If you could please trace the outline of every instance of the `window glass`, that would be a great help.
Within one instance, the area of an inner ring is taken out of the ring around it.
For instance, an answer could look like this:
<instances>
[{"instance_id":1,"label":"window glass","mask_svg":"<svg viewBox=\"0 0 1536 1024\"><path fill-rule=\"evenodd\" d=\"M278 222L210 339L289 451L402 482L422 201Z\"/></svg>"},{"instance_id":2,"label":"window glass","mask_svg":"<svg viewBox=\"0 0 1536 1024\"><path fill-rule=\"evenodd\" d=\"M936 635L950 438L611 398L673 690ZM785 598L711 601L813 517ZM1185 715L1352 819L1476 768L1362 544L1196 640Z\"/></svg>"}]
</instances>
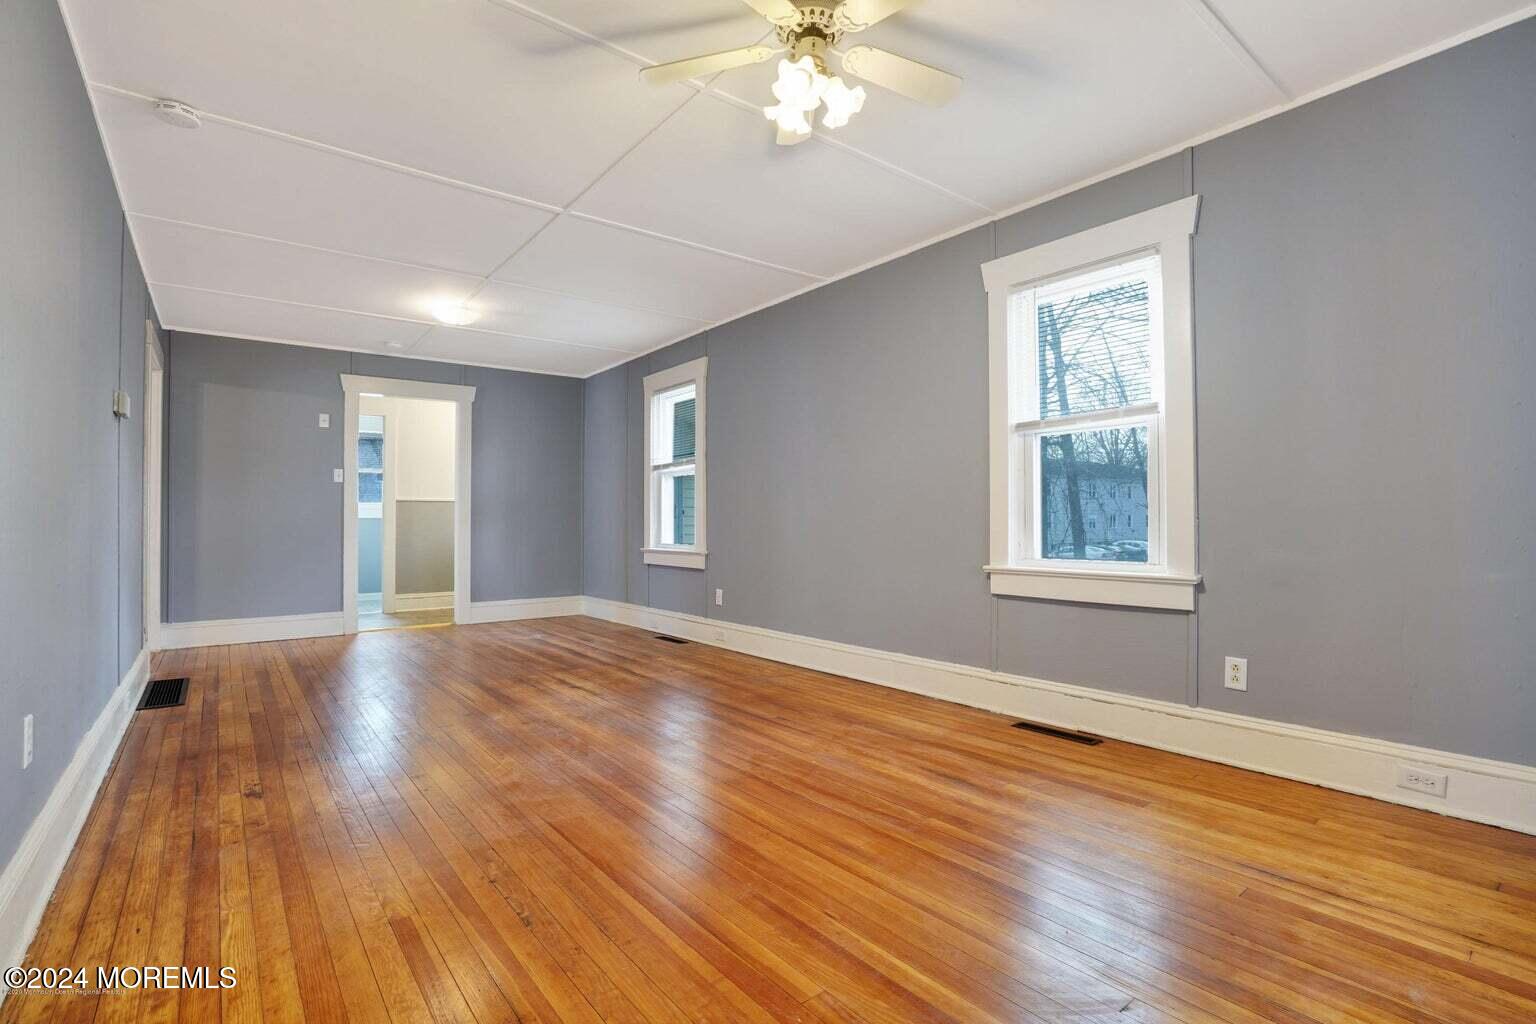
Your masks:
<instances>
[{"instance_id":1,"label":"window glass","mask_svg":"<svg viewBox=\"0 0 1536 1024\"><path fill-rule=\"evenodd\" d=\"M676 401L673 407L672 461L694 458L696 449L695 410L695 401L689 388L689 397Z\"/></svg>"},{"instance_id":2,"label":"window glass","mask_svg":"<svg viewBox=\"0 0 1536 1024\"><path fill-rule=\"evenodd\" d=\"M1136 562L1148 561L1147 513L1147 483L1148 427L1138 426L1040 435L1040 520L1042 556L1049 559Z\"/></svg>"},{"instance_id":3,"label":"window glass","mask_svg":"<svg viewBox=\"0 0 1536 1024\"><path fill-rule=\"evenodd\" d=\"M1158 269L1156 256L1116 267L1111 273L1090 273L1034 290L1040 419L1047 419L1137 405L1153 401L1152 358L1153 325L1150 297Z\"/></svg>"}]
</instances>

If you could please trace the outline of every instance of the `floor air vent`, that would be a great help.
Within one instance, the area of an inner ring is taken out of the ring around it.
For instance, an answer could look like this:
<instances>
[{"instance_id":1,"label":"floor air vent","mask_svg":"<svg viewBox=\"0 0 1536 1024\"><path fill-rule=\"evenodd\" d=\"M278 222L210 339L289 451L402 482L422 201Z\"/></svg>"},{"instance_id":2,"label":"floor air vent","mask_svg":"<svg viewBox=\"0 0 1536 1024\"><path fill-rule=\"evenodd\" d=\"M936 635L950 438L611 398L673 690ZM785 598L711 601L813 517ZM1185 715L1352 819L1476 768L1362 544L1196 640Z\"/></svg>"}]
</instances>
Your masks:
<instances>
[{"instance_id":1,"label":"floor air vent","mask_svg":"<svg viewBox=\"0 0 1536 1024\"><path fill-rule=\"evenodd\" d=\"M690 641L684 639L662 635L655 635L654 638L655 639L675 644L688 644Z\"/></svg>"},{"instance_id":2,"label":"floor air vent","mask_svg":"<svg viewBox=\"0 0 1536 1024\"><path fill-rule=\"evenodd\" d=\"M189 680L185 678L153 680L146 689L137 710L149 710L180 706L184 705Z\"/></svg>"},{"instance_id":3,"label":"floor air vent","mask_svg":"<svg viewBox=\"0 0 1536 1024\"><path fill-rule=\"evenodd\" d=\"M1014 723L1013 728L1021 729L1060 739L1085 745L1097 745L1102 743L1102 739L1088 734L1071 731L1031 722L1022 721Z\"/></svg>"}]
</instances>

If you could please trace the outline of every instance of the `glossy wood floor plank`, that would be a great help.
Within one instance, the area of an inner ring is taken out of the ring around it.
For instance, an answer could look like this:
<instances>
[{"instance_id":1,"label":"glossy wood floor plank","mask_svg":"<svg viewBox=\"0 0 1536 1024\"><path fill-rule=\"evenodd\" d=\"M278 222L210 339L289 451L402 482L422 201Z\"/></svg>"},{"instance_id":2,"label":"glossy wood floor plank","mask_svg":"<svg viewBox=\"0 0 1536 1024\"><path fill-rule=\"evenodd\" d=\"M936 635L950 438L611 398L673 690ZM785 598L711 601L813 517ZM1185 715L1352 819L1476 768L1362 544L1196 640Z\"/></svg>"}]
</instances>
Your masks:
<instances>
[{"instance_id":1,"label":"glossy wood floor plank","mask_svg":"<svg viewBox=\"0 0 1536 1024\"><path fill-rule=\"evenodd\" d=\"M1112 741L1088 748L1016 730L998 716L592 620L572 618L168 652L156 672L192 678L187 706L136 716L27 956L37 967L168 964L236 969L237 987L60 995L12 993L0 1021L321 1021L634 1024L737 1022L1068 1024L1525 1024L1536 1019L1536 839Z\"/></svg>"}]
</instances>

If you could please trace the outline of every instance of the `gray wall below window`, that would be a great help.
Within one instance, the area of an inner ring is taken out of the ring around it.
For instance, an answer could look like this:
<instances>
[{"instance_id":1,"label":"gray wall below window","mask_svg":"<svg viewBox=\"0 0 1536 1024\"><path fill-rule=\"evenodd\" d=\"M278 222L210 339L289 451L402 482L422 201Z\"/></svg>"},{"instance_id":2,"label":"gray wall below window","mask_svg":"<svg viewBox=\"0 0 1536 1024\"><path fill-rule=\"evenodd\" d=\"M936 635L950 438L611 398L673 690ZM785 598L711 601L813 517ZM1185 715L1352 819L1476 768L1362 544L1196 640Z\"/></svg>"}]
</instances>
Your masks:
<instances>
[{"instance_id":1,"label":"gray wall below window","mask_svg":"<svg viewBox=\"0 0 1536 1024\"><path fill-rule=\"evenodd\" d=\"M0 717L7 754L0 762L0 869L8 863L77 749L141 651L143 632L143 457L145 321L153 312L58 7L50 3L8 4L0 45L5 88L0 89L0 124L5 125L5 156L0 161L0 529ZM34 715L35 761L24 771L18 754L22 719ZM133 415L125 420L112 416L112 393L119 388L129 392Z\"/></svg>"},{"instance_id":2,"label":"gray wall below window","mask_svg":"<svg viewBox=\"0 0 1536 1024\"><path fill-rule=\"evenodd\" d=\"M1527 396L1536 373L1536 177L1536 21L1526 21L1342 92L708 331L587 381L584 578L591 594L855 644L1523 763L1536 763L1536 646L1528 637L1536 558L1528 524L1536 499L1536 440ZM979 263L1194 193L1204 197L1195 257L1200 560L1206 580L1197 615L991 597L980 568L987 558L986 315ZM708 354L708 570L692 571L643 565L643 376ZM1249 692L1220 687L1222 656L1249 657Z\"/></svg>"},{"instance_id":3,"label":"gray wall below window","mask_svg":"<svg viewBox=\"0 0 1536 1024\"><path fill-rule=\"evenodd\" d=\"M339 377L342 372L477 386L473 413L472 489L473 599L483 601L580 593L581 567L583 386L580 380L174 332L171 337L169 476L169 621L179 622L333 612L341 609L342 488L331 476L342 463L344 398ZM330 413L331 429L317 427L319 413Z\"/></svg>"},{"instance_id":4,"label":"gray wall below window","mask_svg":"<svg viewBox=\"0 0 1536 1024\"><path fill-rule=\"evenodd\" d=\"M395 505L396 521L396 593L403 595L451 592L454 588L453 544L454 538L454 501L397 501Z\"/></svg>"}]
</instances>

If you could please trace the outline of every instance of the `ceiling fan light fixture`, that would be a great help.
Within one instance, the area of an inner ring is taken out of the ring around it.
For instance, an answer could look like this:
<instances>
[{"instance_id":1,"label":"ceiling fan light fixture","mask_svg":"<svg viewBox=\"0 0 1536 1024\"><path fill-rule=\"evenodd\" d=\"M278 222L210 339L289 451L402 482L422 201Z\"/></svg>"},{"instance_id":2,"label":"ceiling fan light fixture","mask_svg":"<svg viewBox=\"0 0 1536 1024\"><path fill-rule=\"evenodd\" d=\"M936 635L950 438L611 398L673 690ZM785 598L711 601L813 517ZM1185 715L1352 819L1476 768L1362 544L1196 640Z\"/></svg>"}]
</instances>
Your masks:
<instances>
[{"instance_id":1,"label":"ceiling fan light fixture","mask_svg":"<svg viewBox=\"0 0 1536 1024\"><path fill-rule=\"evenodd\" d=\"M813 113L820 104L829 82L811 55L806 55L795 61L781 60L778 66L778 76L772 87L773 94L779 102L775 105L763 108L765 117L776 122L780 130L796 135L806 135L812 130L806 115Z\"/></svg>"},{"instance_id":2,"label":"ceiling fan light fixture","mask_svg":"<svg viewBox=\"0 0 1536 1024\"><path fill-rule=\"evenodd\" d=\"M859 86L849 89L839 75L830 79L822 98L826 108L821 123L828 128L838 128L847 124L852 115L859 112L863 107L866 97L866 93L863 87Z\"/></svg>"}]
</instances>

